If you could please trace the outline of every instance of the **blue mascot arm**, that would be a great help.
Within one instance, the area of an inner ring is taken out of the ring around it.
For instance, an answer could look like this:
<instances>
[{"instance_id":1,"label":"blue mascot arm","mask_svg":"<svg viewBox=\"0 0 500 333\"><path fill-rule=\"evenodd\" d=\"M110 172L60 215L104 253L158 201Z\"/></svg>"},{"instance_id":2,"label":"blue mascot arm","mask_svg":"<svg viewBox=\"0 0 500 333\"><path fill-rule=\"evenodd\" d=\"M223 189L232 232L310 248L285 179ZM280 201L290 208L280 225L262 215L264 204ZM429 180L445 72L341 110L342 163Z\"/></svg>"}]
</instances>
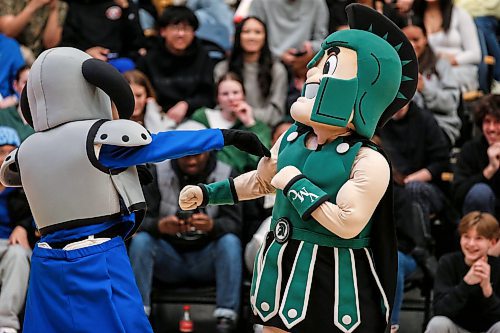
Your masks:
<instances>
[{"instance_id":1,"label":"blue mascot arm","mask_svg":"<svg viewBox=\"0 0 500 333\"><path fill-rule=\"evenodd\" d=\"M174 159L189 155L193 155L205 152L210 150L223 148L224 144L224 139L222 133L219 129L205 129L207 130L189 131L169 131L151 135L152 139L151 143L143 146L127 147L123 147L111 145L103 145L99 155L99 161L108 168L123 168L146 163L154 163L163 161L167 159Z\"/></svg>"}]
</instances>

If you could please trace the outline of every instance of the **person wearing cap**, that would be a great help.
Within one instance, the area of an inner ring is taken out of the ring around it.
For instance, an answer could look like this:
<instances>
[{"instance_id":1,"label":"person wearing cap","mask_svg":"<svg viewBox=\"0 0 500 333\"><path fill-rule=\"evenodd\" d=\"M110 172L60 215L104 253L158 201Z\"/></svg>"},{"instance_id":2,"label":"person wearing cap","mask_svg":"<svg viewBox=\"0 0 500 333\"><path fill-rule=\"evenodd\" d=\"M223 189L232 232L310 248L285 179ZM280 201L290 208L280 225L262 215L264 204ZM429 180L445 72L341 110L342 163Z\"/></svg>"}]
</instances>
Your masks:
<instances>
[{"instance_id":1,"label":"person wearing cap","mask_svg":"<svg viewBox=\"0 0 500 333\"><path fill-rule=\"evenodd\" d=\"M392 115L409 102L416 89L418 77L418 67L415 52L405 35L390 20L371 8L358 4L352 4L346 8L351 29L335 32L322 42L321 49L310 62L302 96L292 105L291 115L296 121L271 149L271 157L261 159L256 170L234 178L206 185L188 186L181 191L179 202L182 209L193 209L201 206L234 203L276 192L270 229L255 259L250 299L255 322L264 325L264 332L333 332L380 333L389 329L396 280L397 252L392 207L391 169L383 151L371 141L376 128L383 126Z\"/></svg>"},{"instance_id":2,"label":"person wearing cap","mask_svg":"<svg viewBox=\"0 0 500 333\"><path fill-rule=\"evenodd\" d=\"M0 333L16 333L20 328L19 315L23 308L29 279L31 250L30 241L33 235L33 220L28 203L23 191L17 188L8 188L0 184L0 279L1 283L0 298ZM15 130L4 126L0 126L0 164L20 144L20 140Z\"/></svg>"}]
</instances>

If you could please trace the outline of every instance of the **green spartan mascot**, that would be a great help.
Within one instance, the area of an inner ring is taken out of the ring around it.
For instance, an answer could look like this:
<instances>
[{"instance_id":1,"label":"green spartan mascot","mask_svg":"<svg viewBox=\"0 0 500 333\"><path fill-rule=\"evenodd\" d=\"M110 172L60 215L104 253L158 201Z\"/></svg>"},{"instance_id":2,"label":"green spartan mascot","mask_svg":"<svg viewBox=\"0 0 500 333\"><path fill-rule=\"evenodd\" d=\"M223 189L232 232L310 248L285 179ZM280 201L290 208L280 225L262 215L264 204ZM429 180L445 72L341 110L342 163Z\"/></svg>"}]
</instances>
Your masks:
<instances>
[{"instance_id":1,"label":"green spartan mascot","mask_svg":"<svg viewBox=\"0 0 500 333\"><path fill-rule=\"evenodd\" d=\"M262 158L256 170L231 179L207 185L189 186L182 190L179 201L183 210L205 205L231 204L277 192L270 230L256 257L250 299L256 322L264 325L264 332L363 332L372 333L388 331L396 281L397 257L395 233L392 217L391 168L381 149L370 141L377 126L381 126L413 96L417 85L418 65L412 46L401 31L389 20L377 12L365 6L354 4L346 8L351 29L335 32L322 43L322 50L311 60L302 95L291 107L291 114L296 122L278 141L271 151L271 158Z\"/></svg>"}]
</instances>

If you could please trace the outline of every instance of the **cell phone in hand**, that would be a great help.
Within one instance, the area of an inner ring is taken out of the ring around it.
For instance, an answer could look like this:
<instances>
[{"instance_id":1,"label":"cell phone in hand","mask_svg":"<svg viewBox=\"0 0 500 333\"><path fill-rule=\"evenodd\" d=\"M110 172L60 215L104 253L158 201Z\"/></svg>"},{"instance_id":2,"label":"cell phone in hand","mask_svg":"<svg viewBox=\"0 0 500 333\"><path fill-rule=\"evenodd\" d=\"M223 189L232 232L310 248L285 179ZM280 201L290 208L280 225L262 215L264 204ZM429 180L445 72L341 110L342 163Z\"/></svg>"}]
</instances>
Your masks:
<instances>
[{"instance_id":1,"label":"cell phone in hand","mask_svg":"<svg viewBox=\"0 0 500 333\"><path fill-rule=\"evenodd\" d=\"M182 210L178 210L176 213L176 217L180 219L181 220L188 221L192 216L195 212L194 210L188 210L186 211Z\"/></svg>"}]
</instances>

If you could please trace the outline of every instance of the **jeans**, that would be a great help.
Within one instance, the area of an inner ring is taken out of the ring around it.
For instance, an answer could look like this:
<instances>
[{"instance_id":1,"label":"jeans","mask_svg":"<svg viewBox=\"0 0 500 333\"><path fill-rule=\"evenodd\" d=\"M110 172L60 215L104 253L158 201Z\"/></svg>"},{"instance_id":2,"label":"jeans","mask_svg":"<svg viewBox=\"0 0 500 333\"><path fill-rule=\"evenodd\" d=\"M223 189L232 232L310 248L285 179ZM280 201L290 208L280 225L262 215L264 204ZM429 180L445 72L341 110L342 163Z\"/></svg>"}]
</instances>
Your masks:
<instances>
[{"instance_id":1,"label":"jeans","mask_svg":"<svg viewBox=\"0 0 500 333\"><path fill-rule=\"evenodd\" d=\"M426 328L425 333L470 333L470 332L457 325L451 320L447 317L443 316L436 316L431 319ZM490 327L486 333L500 333L500 321Z\"/></svg>"},{"instance_id":2,"label":"jeans","mask_svg":"<svg viewBox=\"0 0 500 333\"><path fill-rule=\"evenodd\" d=\"M166 283L178 283L189 280L204 282L216 282L216 304L215 317L224 316L235 320L240 304L240 293L242 277L242 252L240 239L233 234L226 234L197 251L178 253L166 240L154 238L148 232L141 232L134 236L130 245L129 254L136 281L145 307L149 307L151 303L150 297L153 277Z\"/></svg>"},{"instance_id":3,"label":"jeans","mask_svg":"<svg viewBox=\"0 0 500 333\"><path fill-rule=\"evenodd\" d=\"M407 277L416 270L417 266L416 262L412 256L408 254L408 255L398 251L398 265L397 282L396 286L394 303L392 311L391 322L392 326L393 325L399 324L399 317L402 304L403 300L405 279Z\"/></svg>"},{"instance_id":4,"label":"jeans","mask_svg":"<svg viewBox=\"0 0 500 333\"><path fill-rule=\"evenodd\" d=\"M495 215L495 204L496 198L494 193L490 186L485 183L478 183L473 185L465 197L462 209L464 215L472 211L477 211L486 212Z\"/></svg>"},{"instance_id":5,"label":"jeans","mask_svg":"<svg viewBox=\"0 0 500 333\"><path fill-rule=\"evenodd\" d=\"M474 20L476 25L479 30L483 33L488 53L494 57L496 61L494 69L494 79L500 82L500 46L496 36L497 31L498 27L498 19L493 16L484 16L480 17L476 17Z\"/></svg>"},{"instance_id":6,"label":"jeans","mask_svg":"<svg viewBox=\"0 0 500 333\"><path fill-rule=\"evenodd\" d=\"M440 213L444 207L445 201L444 195L437 185L431 183L418 181L414 181L406 184L405 189L409 196L410 200L419 204L425 217L427 221L430 215Z\"/></svg>"}]
</instances>

